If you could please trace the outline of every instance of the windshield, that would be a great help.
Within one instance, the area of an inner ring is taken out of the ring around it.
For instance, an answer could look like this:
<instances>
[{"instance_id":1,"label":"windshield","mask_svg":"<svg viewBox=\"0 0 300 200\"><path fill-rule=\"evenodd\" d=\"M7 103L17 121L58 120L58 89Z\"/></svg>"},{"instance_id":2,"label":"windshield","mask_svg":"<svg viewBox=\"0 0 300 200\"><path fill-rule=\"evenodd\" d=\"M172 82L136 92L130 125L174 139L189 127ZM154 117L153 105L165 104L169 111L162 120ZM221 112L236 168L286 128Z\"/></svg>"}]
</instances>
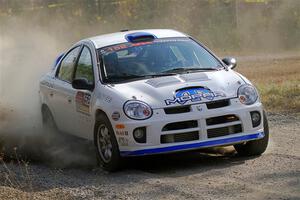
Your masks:
<instances>
[{"instance_id":1,"label":"windshield","mask_svg":"<svg viewBox=\"0 0 300 200\"><path fill-rule=\"evenodd\" d=\"M221 68L221 63L204 48L194 41L188 38L168 38L164 39L157 39L150 41L135 43L127 43L119 44L99 49L100 60L102 60L102 78L105 83L113 83L122 82L134 79L148 78L162 76L174 75L180 73L188 73L200 71L217 70Z\"/></svg>"}]
</instances>

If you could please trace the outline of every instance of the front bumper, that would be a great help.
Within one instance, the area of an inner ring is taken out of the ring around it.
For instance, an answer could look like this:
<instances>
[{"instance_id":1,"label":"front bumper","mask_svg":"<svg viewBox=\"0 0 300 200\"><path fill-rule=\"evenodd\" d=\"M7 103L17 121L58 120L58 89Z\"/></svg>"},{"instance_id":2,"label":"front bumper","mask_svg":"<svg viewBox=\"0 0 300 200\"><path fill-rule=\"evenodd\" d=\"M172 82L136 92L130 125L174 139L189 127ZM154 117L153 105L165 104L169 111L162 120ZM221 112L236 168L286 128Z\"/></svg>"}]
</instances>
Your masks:
<instances>
[{"instance_id":1,"label":"front bumper","mask_svg":"<svg viewBox=\"0 0 300 200\"><path fill-rule=\"evenodd\" d=\"M220 108L208 109L208 106L204 103L191 105L189 112L177 114L166 114L165 109L156 109L153 111L153 115L150 119L138 121L126 119L118 122L114 122L113 124L118 142L121 156L136 156L183 151L219 146L224 146L254 140L260 139L264 137L263 126L263 119L258 127L253 127L250 112L255 111L259 112L263 116L262 104L259 101L252 105L246 106L240 103L239 99L235 98L233 99L229 99L229 105ZM197 134L197 138L187 141L167 141L162 140L163 137L171 135L181 134L185 135L184 137L190 133ZM146 143L137 143L133 136L134 129L139 127L146 127ZM219 122L216 124L208 124L207 119L213 118L226 115L232 115L237 116L238 120L226 122ZM176 130L177 124L191 121L196 122L197 126L189 127L180 127ZM117 129L115 125L120 123L124 125L124 129ZM170 124L176 125L170 130L165 130L164 128ZM222 128L228 128L224 130L232 131L227 134ZM220 130L221 128L222 134L218 135ZM218 134L210 133L215 131ZM237 125L239 128L235 130ZM235 132L232 132L233 128Z\"/></svg>"},{"instance_id":2,"label":"front bumper","mask_svg":"<svg viewBox=\"0 0 300 200\"><path fill-rule=\"evenodd\" d=\"M218 146L223 146L230 145L243 142L260 139L264 137L264 132L257 132L259 133L243 135L233 137L229 137L221 139L211 140L195 143L178 145L165 147L152 148L132 151L121 151L121 156L133 156L150 155L155 154L168 153L175 152L192 150Z\"/></svg>"}]
</instances>

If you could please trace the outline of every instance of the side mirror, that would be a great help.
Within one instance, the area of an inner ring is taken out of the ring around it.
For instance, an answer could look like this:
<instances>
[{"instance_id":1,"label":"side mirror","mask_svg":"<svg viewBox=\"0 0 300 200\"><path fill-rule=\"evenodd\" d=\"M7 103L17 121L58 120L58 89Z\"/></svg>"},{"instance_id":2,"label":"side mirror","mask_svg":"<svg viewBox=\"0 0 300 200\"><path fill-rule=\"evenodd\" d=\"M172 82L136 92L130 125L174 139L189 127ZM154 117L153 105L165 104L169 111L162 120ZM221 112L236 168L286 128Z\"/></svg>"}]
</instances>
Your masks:
<instances>
[{"instance_id":1,"label":"side mirror","mask_svg":"<svg viewBox=\"0 0 300 200\"><path fill-rule=\"evenodd\" d=\"M234 69L237 65L237 62L235 58L229 57L225 57L227 58L223 58L222 60L230 69Z\"/></svg>"},{"instance_id":2,"label":"side mirror","mask_svg":"<svg viewBox=\"0 0 300 200\"><path fill-rule=\"evenodd\" d=\"M95 87L91 84L90 84L86 78L77 78L79 79L74 79L72 82L72 87L76 89L85 90L91 90Z\"/></svg>"}]
</instances>

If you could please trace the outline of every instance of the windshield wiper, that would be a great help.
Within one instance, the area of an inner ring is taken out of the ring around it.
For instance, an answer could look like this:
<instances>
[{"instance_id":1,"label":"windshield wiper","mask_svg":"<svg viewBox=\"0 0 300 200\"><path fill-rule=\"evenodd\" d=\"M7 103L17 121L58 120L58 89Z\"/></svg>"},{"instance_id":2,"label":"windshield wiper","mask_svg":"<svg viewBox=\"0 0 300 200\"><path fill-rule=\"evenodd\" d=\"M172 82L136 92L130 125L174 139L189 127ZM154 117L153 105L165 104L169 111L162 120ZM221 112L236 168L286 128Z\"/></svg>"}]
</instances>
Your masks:
<instances>
[{"instance_id":1,"label":"windshield wiper","mask_svg":"<svg viewBox=\"0 0 300 200\"><path fill-rule=\"evenodd\" d=\"M152 78L165 76L169 76L176 75L176 73L169 73L157 74L153 74L139 75L123 73L122 75L114 76L107 77L107 79L116 80L122 80L135 79Z\"/></svg>"},{"instance_id":2,"label":"windshield wiper","mask_svg":"<svg viewBox=\"0 0 300 200\"><path fill-rule=\"evenodd\" d=\"M144 77L148 77L152 78L165 76L169 76L178 75L175 73L162 73L158 74L154 74L144 75Z\"/></svg>"},{"instance_id":3,"label":"windshield wiper","mask_svg":"<svg viewBox=\"0 0 300 200\"><path fill-rule=\"evenodd\" d=\"M135 78L139 78L142 76L134 75L120 75L122 76L119 75L117 76L110 76L106 78L109 79L118 79L116 80L123 79L130 79Z\"/></svg>"},{"instance_id":4,"label":"windshield wiper","mask_svg":"<svg viewBox=\"0 0 300 200\"><path fill-rule=\"evenodd\" d=\"M191 68L181 67L179 68L175 68L161 72L163 73L178 72L184 72L199 71L214 71L219 69L213 68Z\"/></svg>"}]
</instances>

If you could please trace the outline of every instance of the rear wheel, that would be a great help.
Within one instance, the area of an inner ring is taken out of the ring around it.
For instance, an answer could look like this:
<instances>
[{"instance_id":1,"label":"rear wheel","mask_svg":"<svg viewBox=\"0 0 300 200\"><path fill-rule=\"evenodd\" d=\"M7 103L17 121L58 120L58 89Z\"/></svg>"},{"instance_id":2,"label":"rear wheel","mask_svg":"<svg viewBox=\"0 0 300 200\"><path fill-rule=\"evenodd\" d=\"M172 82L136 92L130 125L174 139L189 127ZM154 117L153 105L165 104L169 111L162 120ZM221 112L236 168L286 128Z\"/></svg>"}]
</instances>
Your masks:
<instances>
[{"instance_id":1,"label":"rear wheel","mask_svg":"<svg viewBox=\"0 0 300 200\"><path fill-rule=\"evenodd\" d=\"M240 155L245 156L249 156L260 155L265 152L266 149L268 145L269 137L269 130L267 117L264 111L263 113L264 132L264 136L265 135L262 139L246 142L245 144L240 144L234 145L234 147L238 153Z\"/></svg>"},{"instance_id":2,"label":"rear wheel","mask_svg":"<svg viewBox=\"0 0 300 200\"><path fill-rule=\"evenodd\" d=\"M95 127L95 137L94 139L96 147L97 152L97 158L101 167L105 170L110 172L115 171L119 169L122 163L122 159L120 155L118 144L112 127L109 120L104 114L100 114L97 118L96 124Z\"/></svg>"}]
</instances>

